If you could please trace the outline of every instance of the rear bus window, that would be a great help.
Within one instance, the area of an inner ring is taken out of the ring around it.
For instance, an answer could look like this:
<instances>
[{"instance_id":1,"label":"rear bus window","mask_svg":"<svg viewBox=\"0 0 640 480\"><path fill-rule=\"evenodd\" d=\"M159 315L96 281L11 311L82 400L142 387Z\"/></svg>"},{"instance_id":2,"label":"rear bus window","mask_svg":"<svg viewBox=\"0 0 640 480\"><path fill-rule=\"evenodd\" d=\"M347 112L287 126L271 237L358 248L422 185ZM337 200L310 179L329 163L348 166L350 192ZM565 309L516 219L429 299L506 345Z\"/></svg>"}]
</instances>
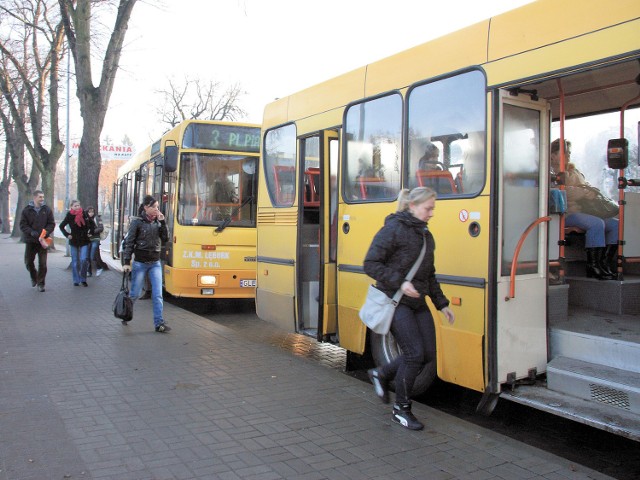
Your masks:
<instances>
[{"instance_id":1,"label":"rear bus window","mask_svg":"<svg viewBox=\"0 0 640 480\"><path fill-rule=\"evenodd\" d=\"M265 136L264 145L264 171L269 195L273 205L280 207L289 207L293 205L295 198L296 138L296 130L295 125L291 124L268 131Z\"/></svg>"}]
</instances>

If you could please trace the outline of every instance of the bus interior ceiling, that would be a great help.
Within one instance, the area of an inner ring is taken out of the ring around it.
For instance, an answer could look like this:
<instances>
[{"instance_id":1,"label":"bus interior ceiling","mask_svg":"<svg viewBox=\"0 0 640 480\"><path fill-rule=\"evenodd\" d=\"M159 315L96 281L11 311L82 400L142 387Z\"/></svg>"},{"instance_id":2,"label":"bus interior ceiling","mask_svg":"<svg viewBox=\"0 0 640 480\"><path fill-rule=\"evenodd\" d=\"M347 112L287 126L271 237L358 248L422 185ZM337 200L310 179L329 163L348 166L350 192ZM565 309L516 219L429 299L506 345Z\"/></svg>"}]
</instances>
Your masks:
<instances>
[{"instance_id":1,"label":"bus interior ceiling","mask_svg":"<svg viewBox=\"0 0 640 480\"><path fill-rule=\"evenodd\" d=\"M637 96L640 92L640 59L636 58L604 66L597 66L561 76L554 76L544 80L519 86L528 92L534 90L538 97L551 102L553 120L557 120L560 116L560 91L558 80L560 79L565 100L565 116L570 118L620 110L625 103Z\"/></svg>"}]
</instances>

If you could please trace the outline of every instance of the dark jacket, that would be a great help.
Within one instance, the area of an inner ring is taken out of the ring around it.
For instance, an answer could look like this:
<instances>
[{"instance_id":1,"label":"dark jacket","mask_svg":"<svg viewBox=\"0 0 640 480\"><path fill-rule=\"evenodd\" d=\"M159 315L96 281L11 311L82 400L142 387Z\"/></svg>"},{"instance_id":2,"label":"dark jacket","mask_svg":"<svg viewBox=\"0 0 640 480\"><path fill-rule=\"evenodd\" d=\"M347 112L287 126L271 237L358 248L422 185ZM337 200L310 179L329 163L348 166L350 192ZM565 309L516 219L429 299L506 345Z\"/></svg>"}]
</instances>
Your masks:
<instances>
[{"instance_id":1,"label":"dark jacket","mask_svg":"<svg viewBox=\"0 0 640 480\"><path fill-rule=\"evenodd\" d=\"M20 224L20 228L22 232L23 241L26 243L39 243L39 238L42 230L45 229L47 233L47 237L52 235L55 225L53 213L49 207L43 204L37 213L33 201L31 201L23 210L21 214Z\"/></svg>"},{"instance_id":2,"label":"dark jacket","mask_svg":"<svg viewBox=\"0 0 640 480\"><path fill-rule=\"evenodd\" d=\"M89 234L90 240L101 240L100 236L104 229L104 225L100 215L95 214L93 218L88 216L89 220Z\"/></svg>"},{"instance_id":3,"label":"dark jacket","mask_svg":"<svg viewBox=\"0 0 640 480\"><path fill-rule=\"evenodd\" d=\"M143 212L140 217L132 217L129 229L123 243L122 256L122 264L129 265L134 254L136 261L146 263L158 261L160 259L162 242L168 241L168 232L165 221L159 221L156 219L151 222Z\"/></svg>"},{"instance_id":4,"label":"dark jacket","mask_svg":"<svg viewBox=\"0 0 640 480\"><path fill-rule=\"evenodd\" d=\"M449 302L443 293L435 275L434 258L435 242L425 223L415 217L408 211L390 214L385 220L385 224L374 237L364 261L364 270L371 277L376 280L376 286L391 298L401 286L411 268L417 260L423 245L423 235L427 244L425 255L412 281L415 289L421 294L421 298L412 298L404 295L399 302L415 309L425 306L424 296L429 296L438 310L448 306Z\"/></svg>"},{"instance_id":5,"label":"dark jacket","mask_svg":"<svg viewBox=\"0 0 640 480\"><path fill-rule=\"evenodd\" d=\"M78 226L75 221L75 216L68 211L66 215L58 227L67 239L70 234L69 244L75 247L81 247L90 243L89 230L89 219L85 211L83 212L83 216L85 223L83 226ZM65 227L69 226L70 231Z\"/></svg>"}]
</instances>

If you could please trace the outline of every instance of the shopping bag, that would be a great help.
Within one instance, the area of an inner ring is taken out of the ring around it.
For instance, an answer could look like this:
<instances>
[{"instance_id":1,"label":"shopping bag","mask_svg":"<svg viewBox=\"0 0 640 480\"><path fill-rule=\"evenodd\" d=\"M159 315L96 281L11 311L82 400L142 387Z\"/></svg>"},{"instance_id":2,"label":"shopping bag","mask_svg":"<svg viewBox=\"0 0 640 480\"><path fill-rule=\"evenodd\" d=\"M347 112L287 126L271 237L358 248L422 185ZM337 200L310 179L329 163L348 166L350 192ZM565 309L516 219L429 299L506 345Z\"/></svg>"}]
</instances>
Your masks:
<instances>
[{"instance_id":1,"label":"shopping bag","mask_svg":"<svg viewBox=\"0 0 640 480\"><path fill-rule=\"evenodd\" d=\"M364 324L375 333L385 335L389 332L391 323L393 318L397 302L390 298L383 292L378 289L373 285L370 284L364 304L359 311L359 315Z\"/></svg>"},{"instance_id":2,"label":"shopping bag","mask_svg":"<svg viewBox=\"0 0 640 480\"><path fill-rule=\"evenodd\" d=\"M121 319L124 323L133 319L133 303L129 295L128 280L128 273L123 272L123 276L121 288L113 304L113 312L115 317Z\"/></svg>"},{"instance_id":3,"label":"shopping bag","mask_svg":"<svg viewBox=\"0 0 640 480\"><path fill-rule=\"evenodd\" d=\"M47 236L47 233L45 229L42 229L41 233L39 237L39 241L41 245L44 249L48 249L52 244L53 243L53 239L52 238Z\"/></svg>"}]
</instances>

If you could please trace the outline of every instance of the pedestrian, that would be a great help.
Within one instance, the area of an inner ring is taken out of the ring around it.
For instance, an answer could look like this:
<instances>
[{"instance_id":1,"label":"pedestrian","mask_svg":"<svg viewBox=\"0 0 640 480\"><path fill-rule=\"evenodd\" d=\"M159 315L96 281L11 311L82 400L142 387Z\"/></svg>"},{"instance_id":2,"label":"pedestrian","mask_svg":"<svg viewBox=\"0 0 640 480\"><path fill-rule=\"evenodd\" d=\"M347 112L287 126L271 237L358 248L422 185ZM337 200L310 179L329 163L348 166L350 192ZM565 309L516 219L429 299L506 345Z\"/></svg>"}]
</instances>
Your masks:
<instances>
[{"instance_id":1,"label":"pedestrian","mask_svg":"<svg viewBox=\"0 0 640 480\"><path fill-rule=\"evenodd\" d=\"M45 279L47 271L47 256L48 250L42 246L40 239L44 229L44 237L47 238L52 234L55 227L55 222L53 213L49 207L45 204L44 198L44 194L40 189L33 192L33 199L23 210L21 214L20 225L23 240L25 243L25 253L24 260L26 268L29 272L32 286L37 288L39 292L45 292ZM38 256L38 268L36 269L34 264L36 255Z\"/></svg>"},{"instance_id":2,"label":"pedestrian","mask_svg":"<svg viewBox=\"0 0 640 480\"><path fill-rule=\"evenodd\" d=\"M104 230L104 225L102 221L101 216L96 214L94 207L91 206L87 208L87 214L89 221L89 233L91 244L90 242L89 257L89 264L87 276L91 278L93 271L93 266L95 263L95 267L96 276L100 276L103 272L104 264L101 259L100 252L101 235Z\"/></svg>"},{"instance_id":3,"label":"pedestrian","mask_svg":"<svg viewBox=\"0 0 640 480\"><path fill-rule=\"evenodd\" d=\"M424 426L411 412L411 394L416 378L428 362L435 361L436 345L434 321L424 297L429 296L436 308L444 314L450 324L454 322L454 314L435 276L434 258L435 242L427 224L434 214L436 194L431 188L417 187L410 191L405 189L400 192L397 212L386 217L384 225L375 236L364 260L364 271L376 281L376 286L391 298L401 288L403 295L395 311L391 326L391 331L398 343L402 353L391 362L368 371L377 395L388 404L388 386L390 381L395 379L396 398L392 413L392 420L411 430L421 430ZM407 274L418 258L426 241L426 249L424 257L412 280L405 280Z\"/></svg>"},{"instance_id":4,"label":"pedestrian","mask_svg":"<svg viewBox=\"0 0 640 480\"><path fill-rule=\"evenodd\" d=\"M73 200L70 204L70 208L62 222L60 223L59 228L63 234L68 240L72 260L71 264L73 281L74 286L81 286L88 287L87 280L86 282L89 263L89 248L91 243L89 233L89 219L87 214L83 210L79 200Z\"/></svg>"},{"instance_id":5,"label":"pedestrian","mask_svg":"<svg viewBox=\"0 0 640 480\"><path fill-rule=\"evenodd\" d=\"M143 199L139 217L133 217L123 243L122 260L125 274L131 271L132 281L130 296L134 302L139 296L147 273L151 283L154 327L156 332L163 333L170 331L170 327L165 322L163 316L162 275L162 266L160 260L162 242L168 241L168 232L164 215L159 210L159 203L152 195L148 195Z\"/></svg>"}]
</instances>

